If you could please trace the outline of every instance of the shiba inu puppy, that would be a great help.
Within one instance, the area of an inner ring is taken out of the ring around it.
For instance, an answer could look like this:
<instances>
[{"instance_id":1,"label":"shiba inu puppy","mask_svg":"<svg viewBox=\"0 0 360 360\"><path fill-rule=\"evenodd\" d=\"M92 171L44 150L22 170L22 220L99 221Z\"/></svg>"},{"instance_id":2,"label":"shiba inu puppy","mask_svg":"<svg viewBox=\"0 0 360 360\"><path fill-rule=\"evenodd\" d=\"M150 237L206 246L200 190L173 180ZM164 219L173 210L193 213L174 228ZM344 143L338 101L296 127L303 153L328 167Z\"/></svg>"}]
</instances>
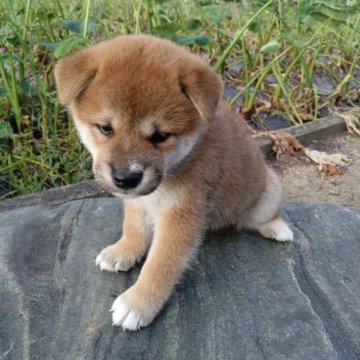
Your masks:
<instances>
[{"instance_id":1,"label":"shiba inu puppy","mask_svg":"<svg viewBox=\"0 0 360 360\"><path fill-rule=\"evenodd\" d=\"M277 176L266 166L262 155L251 137L222 101L222 80L201 59L182 48L168 41L149 36L131 35L116 38L91 47L59 61L55 70L56 83L61 103L69 107L82 141L93 156L93 169L97 183L124 201L125 214L121 240L102 250L95 260L100 269L111 271L127 271L148 254L137 282L116 299L112 307L113 324L121 326L125 329L136 330L147 325L153 320L169 297L176 283L194 254L206 230L230 226L257 230L265 237L281 241L292 241L292 231L280 215L282 200L282 188Z\"/></svg>"}]
</instances>

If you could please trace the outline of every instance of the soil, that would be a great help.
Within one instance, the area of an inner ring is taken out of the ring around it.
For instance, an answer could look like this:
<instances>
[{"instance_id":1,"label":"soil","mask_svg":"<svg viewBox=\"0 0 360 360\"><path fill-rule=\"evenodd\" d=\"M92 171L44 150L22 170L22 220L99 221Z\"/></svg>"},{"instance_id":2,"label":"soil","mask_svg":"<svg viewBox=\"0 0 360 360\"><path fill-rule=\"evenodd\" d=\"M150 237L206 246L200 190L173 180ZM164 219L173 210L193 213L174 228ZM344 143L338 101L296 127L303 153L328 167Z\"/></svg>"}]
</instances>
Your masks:
<instances>
[{"instance_id":1,"label":"soil","mask_svg":"<svg viewBox=\"0 0 360 360\"><path fill-rule=\"evenodd\" d=\"M293 202L324 203L343 205L353 207L360 207L360 138L344 132L344 133L337 134L320 141L315 141L309 145L310 148L329 153L341 153L349 156L354 161L349 166L341 169L342 174L337 176L327 176L319 171L317 166L305 158L295 158L288 156L282 156L279 160L271 159L269 163L282 179L286 193L287 200Z\"/></svg>"}]
</instances>

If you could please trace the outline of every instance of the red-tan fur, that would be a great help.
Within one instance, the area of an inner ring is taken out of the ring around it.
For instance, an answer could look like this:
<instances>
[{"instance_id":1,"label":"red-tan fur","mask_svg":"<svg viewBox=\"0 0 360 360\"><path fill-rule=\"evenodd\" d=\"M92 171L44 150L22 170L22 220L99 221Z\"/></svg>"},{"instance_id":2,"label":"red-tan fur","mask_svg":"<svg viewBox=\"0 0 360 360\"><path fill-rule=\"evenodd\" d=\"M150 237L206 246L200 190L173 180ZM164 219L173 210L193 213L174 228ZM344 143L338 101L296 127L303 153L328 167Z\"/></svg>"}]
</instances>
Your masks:
<instances>
[{"instance_id":1,"label":"red-tan fur","mask_svg":"<svg viewBox=\"0 0 360 360\"><path fill-rule=\"evenodd\" d=\"M222 82L201 59L168 41L148 36L123 36L99 44L59 61L55 73L60 101L68 106L83 141L92 154L95 177L100 184L115 195L124 199L125 214L122 238L115 244L104 249L97 258L97 264L108 271L126 271L148 254L137 282L113 303L113 323L134 330L149 324L165 303L200 242L205 229L215 229L232 225L238 228L258 229L264 236L281 241L292 241L292 232L279 216L282 199L281 187L275 174L266 167L262 154L246 130L221 100L222 94ZM135 163L146 170L149 180L132 192L122 193L112 182L110 165L118 169ZM154 145L149 140L154 122L164 132L174 134L163 143ZM95 125L105 121L114 129L110 139L103 136ZM152 192L142 197L142 192Z\"/></svg>"}]
</instances>

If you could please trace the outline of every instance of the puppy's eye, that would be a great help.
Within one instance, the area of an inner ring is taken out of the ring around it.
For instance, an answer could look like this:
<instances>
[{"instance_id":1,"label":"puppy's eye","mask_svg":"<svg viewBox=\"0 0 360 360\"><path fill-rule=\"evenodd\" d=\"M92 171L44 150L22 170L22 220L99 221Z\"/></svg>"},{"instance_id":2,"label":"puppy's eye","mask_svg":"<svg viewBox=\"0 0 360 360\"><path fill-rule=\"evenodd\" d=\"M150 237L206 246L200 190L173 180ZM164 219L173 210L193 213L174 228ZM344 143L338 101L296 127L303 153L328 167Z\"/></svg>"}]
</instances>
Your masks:
<instances>
[{"instance_id":1,"label":"puppy's eye","mask_svg":"<svg viewBox=\"0 0 360 360\"><path fill-rule=\"evenodd\" d=\"M165 142L171 135L170 133L166 133L157 131L155 131L151 136L149 139L151 143L156 144Z\"/></svg>"},{"instance_id":2,"label":"puppy's eye","mask_svg":"<svg viewBox=\"0 0 360 360\"><path fill-rule=\"evenodd\" d=\"M101 133L105 136L109 137L110 136L113 134L113 130L111 126L109 125L97 125L97 127Z\"/></svg>"}]
</instances>

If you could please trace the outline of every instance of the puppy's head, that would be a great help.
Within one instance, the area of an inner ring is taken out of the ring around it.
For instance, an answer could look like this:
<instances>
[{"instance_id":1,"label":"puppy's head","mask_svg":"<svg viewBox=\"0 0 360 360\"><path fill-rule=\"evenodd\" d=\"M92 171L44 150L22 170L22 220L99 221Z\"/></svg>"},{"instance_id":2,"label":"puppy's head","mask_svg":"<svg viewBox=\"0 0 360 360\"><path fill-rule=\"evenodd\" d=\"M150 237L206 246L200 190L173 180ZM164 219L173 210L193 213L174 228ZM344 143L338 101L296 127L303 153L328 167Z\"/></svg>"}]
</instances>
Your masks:
<instances>
[{"instance_id":1,"label":"puppy's head","mask_svg":"<svg viewBox=\"0 0 360 360\"><path fill-rule=\"evenodd\" d=\"M194 55L170 42L148 36L123 36L99 44L79 52L58 62L55 73L58 92L61 103L69 107L82 141L91 153L93 158L93 171L98 182L108 190L116 195L134 197L148 194L154 191L170 172L186 159L213 117L222 93L222 83L219 77L213 73L209 67Z\"/></svg>"}]
</instances>

